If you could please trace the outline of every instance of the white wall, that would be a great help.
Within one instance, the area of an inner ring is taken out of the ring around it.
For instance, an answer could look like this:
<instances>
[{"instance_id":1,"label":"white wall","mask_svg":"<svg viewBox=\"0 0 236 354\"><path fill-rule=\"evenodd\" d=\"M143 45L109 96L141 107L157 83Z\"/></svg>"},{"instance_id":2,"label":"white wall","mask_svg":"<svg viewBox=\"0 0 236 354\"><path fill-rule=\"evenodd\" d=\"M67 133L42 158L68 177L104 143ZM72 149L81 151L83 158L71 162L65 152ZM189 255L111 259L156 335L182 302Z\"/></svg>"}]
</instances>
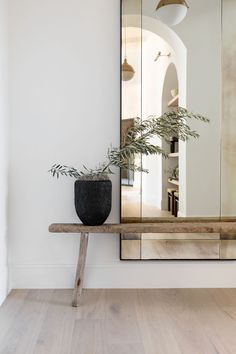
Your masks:
<instances>
[{"instance_id":1,"label":"white wall","mask_svg":"<svg viewBox=\"0 0 236 354\"><path fill-rule=\"evenodd\" d=\"M8 163L7 158L7 126L8 122L7 117L7 89L8 91L7 84L7 0L0 0L0 164L1 168L0 179L0 306L6 296L8 288L7 250L7 206L6 202L7 198L7 167Z\"/></svg>"},{"instance_id":2,"label":"white wall","mask_svg":"<svg viewBox=\"0 0 236 354\"><path fill-rule=\"evenodd\" d=\"M191 140L186 147L186 216L216 216L220 215L220 203L221 199L220 190L221 167L220 163L221 159L221 154L220 150L221 144L221 103L222 99L221 90L221 0L189 0L188 2L190 7L188 15L185 20L180 25L175 27L178 34L187 48L187 109L200 113L206 116L210 119L210 124L204 124L200 122L192 122L190 126L200 134L199 140Z\"/></svg>"},{"instance_id":3,"label":"white wall","mask_svg":"<svg viewBox=\"0 0 236 354\"><path fill-rule=\"evenodd\" d=\"M176 63L175 53L172 47L164 40L159 36L149 31L143 30L143 36L145 39L142 44L142 116L143 120L147 119L151 115L161 116L162 112L162 99L163 87L168 66L173 62ZM162 193L162 187L163 183L162 178L162 155L155 155L153 156L143 156L142 160L143 168L148 169L150 173L142 175L142 214L144 218L150 216L150 205L154 206L161 209ZM158 145L162 148L162 142L160 138L154 137L156 138L152 138L151 143ZM154 60L160 50L163 55L171 53L171 57L160 57L156 62Z\"/></svg>"},{"instance_id":4,"label":"white wall","mask_svg":"<svg viewBox=\"0 0 236 354\"><path fill-rule=\"evenodd\" d=\"M73 206L73 181L66 179L54 180L46 173L51 164L58 161L79 167L83 162L92 167L97 161L102 160L107 148L111 142L115 145L119 145L119 45L119 0L90 0L85 1L65 0L10 0L10 45L11 121L10 208L9 228L10 234L10 264L11 286L15 288L72 287L76 260L78 253L78 237L74 235L59 235L49 234L47 230L49 224L53 222L76 222L77 218ZM236 286L235 270L235 263L203 262L119 262L119 235L98 235L92 236L89 244L85 286L93 287L207 287ZM119 177L113 176L113 207L109 222L117 222L119 217Z\"/></svg>"},{"instance_id":5,"label":"white wall","mask_svg":"<svg viewBox=\"0 0 236 354\"><path fill-rule=\"evenodd\" d=\"M47 172L50 166L56 161L80 167L84 164L92 167L104 158L110 144L119 145L120 113L119 91L120 87L119 65L120 37L120 5L118 0L85 1L65 0L10 0L10 80L11 110L10 193L10 214L9 218L10 250L10 259L11 287L58 287L73 286L74 267L78 253L79 239L74 235L61 235L49 234L48 227L51 222L78 222L73 203L73 180L65 179L54 180ZM91 274L88 278L90 287L100 282L96 272L102 267L117 264L119 255L119 236L99 236L90 238L88 261ZM113 177L113 207L109 221L119 221L119 174Z\"/></svg>"}]
</instances>

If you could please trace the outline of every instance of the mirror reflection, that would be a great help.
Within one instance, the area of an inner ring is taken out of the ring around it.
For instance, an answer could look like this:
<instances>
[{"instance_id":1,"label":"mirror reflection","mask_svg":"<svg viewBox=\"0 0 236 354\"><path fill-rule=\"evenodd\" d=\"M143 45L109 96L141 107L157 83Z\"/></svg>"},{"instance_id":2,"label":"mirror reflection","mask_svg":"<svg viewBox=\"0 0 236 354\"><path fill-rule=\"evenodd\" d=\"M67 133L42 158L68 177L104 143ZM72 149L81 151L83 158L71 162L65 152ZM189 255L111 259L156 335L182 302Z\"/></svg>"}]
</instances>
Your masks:
<instances>
[{"instance_id":1,"label":"mirror reflection","mask_svg":"<svg viewBox=\"0 0 236 354\"><path fill-rule=\"evenodd\" d=\"M170 221L182 218L186 220L216 220L224 218L234 218L236 214L236 201L231 192L235 190L235 140L236 136L235 111L235 62L234 58L235 36L234 20L236 12L236 2L231 0L160 0L122 0L122 59L121 102L122 106L121 123L121 143L135 123L137 116L145 123L154 116L159 117L180 107L209 118L210 122L206 124L196 119L185 120L192 130L199 134L199 138L182 141L178 133L168 137L152 137L151 143L159 145L169 157L164 159L160 154L148 156L143 154L127 160L128 165L136 165L143 169L149 169L149 174L124 168L121 172L121 222L146 222L157 221L161 218ZM236 259L236 235L210 234L151 234L135 235L121 235L121 260L143 259Z\"/></svg>"},{"instance_id":2,"label":"mirror reflection","mask_svg":"<svg viewBox=\"0 0 236 354\"><path fill-rule=\"evenodd\" d=\"M184 142L179 140L178 136L173 136L168 139L155 137L152 143L159 145L169 156L165 160L161 155L147 156L135 156L135 163L149 170L148 174L123 169L122 174L122 220L127 221L139 218L182 217L220 217L220 146L221 92L220 81L221 59L220 41L221 29L221 11L220 2L217 10L216 2L190 1L187 5L183 3L177 17L178 25L167 16L168 12L162 2L158 2L151 0L122 0L122 138L132 125L135 117L140 117L143 121L148 120L151 115L159 116L178 107L184 107L191 111L204 115L210 119L210 124L205 125L197 121L188 122L192 129L197 131L200 135L199 139ZM214 38L212 38L212 28L214 28ZM174 27L166 24L172 22ZM197 32L195 24L199 24ZM200 3L205 4L201 9Z\"/></svg>"}]
</instances>

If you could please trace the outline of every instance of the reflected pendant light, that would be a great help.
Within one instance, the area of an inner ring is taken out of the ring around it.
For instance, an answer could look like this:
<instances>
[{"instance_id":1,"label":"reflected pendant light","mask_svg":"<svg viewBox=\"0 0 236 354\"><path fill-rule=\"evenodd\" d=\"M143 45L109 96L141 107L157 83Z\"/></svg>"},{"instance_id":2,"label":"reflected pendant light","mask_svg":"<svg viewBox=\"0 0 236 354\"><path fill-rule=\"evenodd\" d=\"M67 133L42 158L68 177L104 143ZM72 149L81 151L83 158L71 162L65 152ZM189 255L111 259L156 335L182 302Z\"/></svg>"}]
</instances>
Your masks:
<instances>
[{"instance_id":1,"label":"reflected pendant light","mask_svg":"<svg viewBox=\"0 0 236 354\"><path fill-rule=\"evenodd\" d=\"M122 65L122 79L123 81L127 81L131 80L134 76L135 72L134 68L129 64L128 64L126 56Z\"/></svg>"},{"instance_id":2,"label":"reflected pendant light","mask_svg":"<svg viewBox=\"0 0 236 354\"><path fill-rule=\"evenodd\" d=\"M158 4L156 10L158 19L160 20L169 26L174 26L178 24L183 21L184 18L186 17L187 13L189 7L185 0L160 0Z\"/></svg>"},{"instance_id":3,"label":"reflected pendant light","mask_svg":"<svg viewBox=\"0 0 236 354\"><path fill-rule=\"evenodd\" d=\"M122 81L127 81L131 80L134 76L135 72L134 68L129 64L128 64L126 52L127 39L126 38L126 27L125 29L125 56L124 61L122 65Z\"/></svg>"}]
</instances>

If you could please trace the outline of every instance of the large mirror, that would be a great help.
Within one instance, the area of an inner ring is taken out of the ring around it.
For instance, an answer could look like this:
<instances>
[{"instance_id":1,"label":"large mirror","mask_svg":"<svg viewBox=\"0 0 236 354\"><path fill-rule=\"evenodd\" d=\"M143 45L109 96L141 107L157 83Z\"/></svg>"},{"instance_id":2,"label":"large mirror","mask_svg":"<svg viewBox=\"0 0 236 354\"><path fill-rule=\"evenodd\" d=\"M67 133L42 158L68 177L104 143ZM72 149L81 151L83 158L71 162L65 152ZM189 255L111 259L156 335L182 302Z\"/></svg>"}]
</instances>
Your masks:
<instances>
[{"instance_id":1,"label":"large mirror","mask_svg":"<svg viewBox=\"0 0 236 354\"><path fill-rule=\"evenodd\" d=\"M131 159L127 158L127 165L148 169L149 173L124 167L121 172L121 222L145 222L163 219L171 221L182 218L198 220L203 219L217 220L223 217L234 217L236 213L236 194L234 182L236 175L235 164L236 138L236 128L234 95L236 94L235 34L236 3L232 0L189 0L185 1L169 0L121 0L122 20L121 36L122 40L121 71L121 144L138 119L144 122L169 112L178 111L180 107L208 118L210 122L186 118L186 122L192 130L197 132L199 137L184 141L180 138L181 133L170 136L159 136L151 137L152 144L160 146L168 158L160 154L153 155L137 154ZM180 259L236 259L236 248L233 235L207 234L148 234L121 235L121 260ZM223 36L222 33L222 16L228 20L223 22Z\"/></svg>"}]
</instances>

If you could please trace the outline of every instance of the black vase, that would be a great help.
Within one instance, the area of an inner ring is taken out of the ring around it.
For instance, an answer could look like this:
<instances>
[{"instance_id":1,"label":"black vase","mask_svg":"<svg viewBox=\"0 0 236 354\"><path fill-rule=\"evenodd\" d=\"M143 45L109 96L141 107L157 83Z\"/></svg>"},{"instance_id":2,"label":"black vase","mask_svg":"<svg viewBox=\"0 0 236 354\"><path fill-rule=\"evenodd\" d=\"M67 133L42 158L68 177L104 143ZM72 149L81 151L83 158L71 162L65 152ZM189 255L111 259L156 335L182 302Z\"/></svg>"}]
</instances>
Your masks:
<instances>
[{"instance_id":1,"label":"black vase","mask_svg":"<svg viewBox=\"0 0 236 354\"><path fill-rule=\"evenodd\" d=\"M90 226L101 225L105 222L109 215L111 210L112 190L112 184L110 180L98 180L93 181L81 180L77 180L75 183L75 208L78 216L83 224Z\"/></svg>"}]
</instances>

